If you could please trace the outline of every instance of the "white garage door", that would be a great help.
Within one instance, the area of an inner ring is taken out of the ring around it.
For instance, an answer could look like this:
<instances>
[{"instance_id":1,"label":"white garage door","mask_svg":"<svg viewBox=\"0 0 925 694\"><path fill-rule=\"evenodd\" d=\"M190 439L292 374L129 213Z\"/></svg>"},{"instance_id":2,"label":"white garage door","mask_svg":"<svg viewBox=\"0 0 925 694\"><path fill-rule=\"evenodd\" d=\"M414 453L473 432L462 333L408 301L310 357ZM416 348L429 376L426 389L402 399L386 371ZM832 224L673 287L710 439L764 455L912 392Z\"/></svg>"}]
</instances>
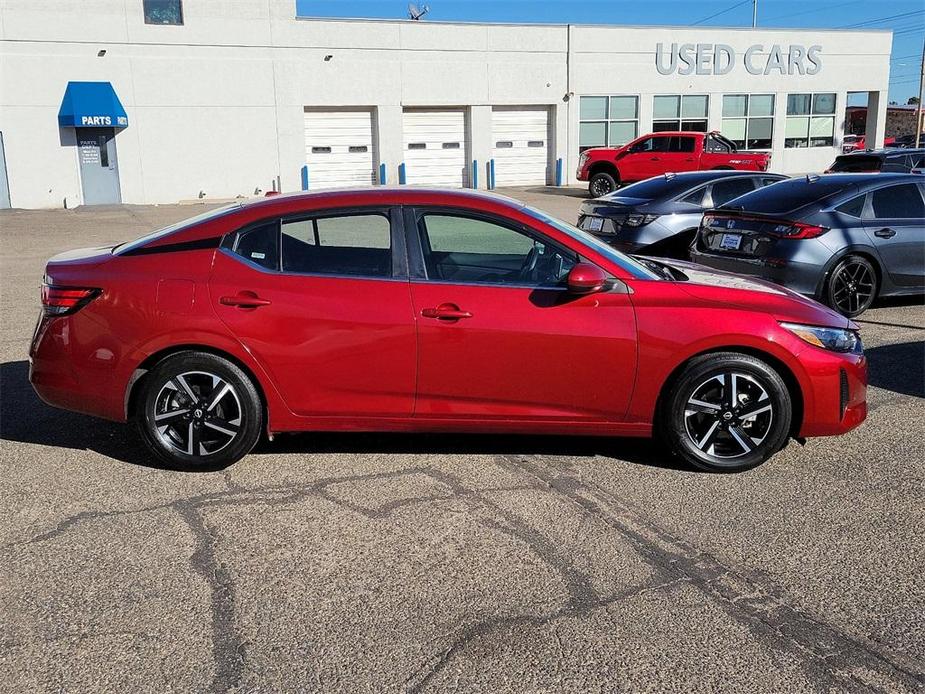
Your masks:
<instances>
[{"instance_id":1,"label":"white garage door","mask_svg":"<svg viewBox=\"0 0 925 694\"><path fill-rule=\"evenodd\" d=\"M465 111L461 109L445 109L437 110L409 109L403 112L404 159L407 183L452 187L464 187L468 182Z\"/></svg>"},{"instance_id":2,"label":"white garage door","mask_svg":"<svg viewBox=\"0 0 925 694\"><path fill-rule=\"evenodd\" d=\"M548 182L548 110L544 107L494 107L492 113L492 156L495 161L495 186L544 185Z\"/></svg>"},{"instance_id":3,"label":"white garage door","mask_svg":"<svg viewBox=\"0 0 925 694\"><path fill-rule=\"evenodd\" d=\"M308 109L304 115L305 148L310 190L340 187L368 186L375 183L376 154L373 145L372 110L317 111Z\"/></svg>"}]
</instances>

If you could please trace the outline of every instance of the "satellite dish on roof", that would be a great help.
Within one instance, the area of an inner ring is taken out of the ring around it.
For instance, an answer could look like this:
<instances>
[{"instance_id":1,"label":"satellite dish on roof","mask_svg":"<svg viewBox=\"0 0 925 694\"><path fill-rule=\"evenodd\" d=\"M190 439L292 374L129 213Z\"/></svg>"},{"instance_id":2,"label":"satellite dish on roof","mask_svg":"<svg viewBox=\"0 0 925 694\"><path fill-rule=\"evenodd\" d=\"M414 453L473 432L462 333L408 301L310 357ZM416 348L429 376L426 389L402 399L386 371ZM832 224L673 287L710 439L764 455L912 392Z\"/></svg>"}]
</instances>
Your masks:
<instances>
[{"instance_id":1,"label":"satellite dish on roof","mask_svg":"<svg viewBox=\"0 0 925 694\"><path fill-rule=\"evenodd\" d=\"M428 5L420 5L420 6L415 3L410 3L408 6L409 19L414 20L420 20L430 9Z\"/></svg>"}]
</instances>

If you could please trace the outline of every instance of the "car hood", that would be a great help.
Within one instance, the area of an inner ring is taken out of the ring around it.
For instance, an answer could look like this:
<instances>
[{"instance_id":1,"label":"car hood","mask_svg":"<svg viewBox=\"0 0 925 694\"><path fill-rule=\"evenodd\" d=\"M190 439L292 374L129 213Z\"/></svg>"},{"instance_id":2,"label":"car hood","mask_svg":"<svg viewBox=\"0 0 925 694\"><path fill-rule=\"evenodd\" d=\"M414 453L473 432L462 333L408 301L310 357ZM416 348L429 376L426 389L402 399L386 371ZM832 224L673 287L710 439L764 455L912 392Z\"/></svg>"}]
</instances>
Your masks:
<instances>
[{"instance_id":1,"label":"car hood","mask_svg":"<svg viewBox=\"0 0 925 694\"><path fill-rule=\"evenodd\" d=\"M813 300L786 288L767 281L712 269L695 263L658 258L654 259L682 273L687 277L686 281L678 282L678 286L688 294L698 299L726 306L734 306L766 313L781 321L829 327L859 329L856 324L833 310Z\"/></svg>"}]
</instances>

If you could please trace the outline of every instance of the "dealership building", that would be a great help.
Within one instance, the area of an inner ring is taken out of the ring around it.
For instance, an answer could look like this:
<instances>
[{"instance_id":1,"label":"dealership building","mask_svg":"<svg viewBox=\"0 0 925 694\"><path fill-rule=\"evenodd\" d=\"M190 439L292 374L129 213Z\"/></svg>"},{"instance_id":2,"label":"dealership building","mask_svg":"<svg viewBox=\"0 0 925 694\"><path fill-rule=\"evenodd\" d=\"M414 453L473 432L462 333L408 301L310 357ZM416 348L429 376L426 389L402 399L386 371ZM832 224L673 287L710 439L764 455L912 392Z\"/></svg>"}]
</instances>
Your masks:
<instances>
[{"instance_id":1,"label":"dealership building","mask_svg":"<svg viewBox=\"0 0 925 694\"><path fill-rule=\"evenodd\" d=\"M586 147L622 144L641 134L661 130L720 131L744 148L771 151L771 170L792 174L824 170L840 150L848 93L868 93L867 142L883 142L892 37L888 30L838 31L655 26L527 25L296 18L294 0L105 0L46 3L33 0L0 0L0 207L44 208L109 203L162 203L255 196L271 191L405 183L477 188L574 183L579 154Z\"/></svg>"}]
</instances>

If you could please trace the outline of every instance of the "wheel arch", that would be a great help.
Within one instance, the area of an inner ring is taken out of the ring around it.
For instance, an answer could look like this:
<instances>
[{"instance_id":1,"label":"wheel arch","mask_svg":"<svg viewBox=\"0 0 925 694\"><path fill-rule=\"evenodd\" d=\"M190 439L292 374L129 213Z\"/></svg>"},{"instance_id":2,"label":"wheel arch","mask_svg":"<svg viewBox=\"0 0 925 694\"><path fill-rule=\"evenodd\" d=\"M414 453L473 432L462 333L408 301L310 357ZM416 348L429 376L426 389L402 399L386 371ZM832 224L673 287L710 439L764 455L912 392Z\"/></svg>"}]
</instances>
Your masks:
<instances>
[{"instance_id":1,"label":"wheel arch","mask_svg":"<svg viewBox=\"0 0 925 694\"><path fill-rule=\"evenodd\" d=\"M826 286L835 267L845 258L852 255L860 256L871 262L877 277L877 291L874 300L884 292L885 274L876 250L868 246L850 246L840 250L826 263L815 291L814 298L823 299Z\"/></svg>"},{"instance_id":2,"label":"wheel arch","mask_svg":"<svg viewBox=\"0 0 925 694\"><path fill-rule=\"evenodd\" d=\"M620 175L617 167L613 162L607 161L598 161L593 163L589 166L588 173L589 179L599 173L606 173L612 175L619 183L620 179Z\"/></svg>"},{"instance_id":3,"label":"wheel arch","mask_svg":"<svg viewBox=\"0 0 925 694\"><path fill-rule=\"evenodd\" d=\"M739 345L728 345L711 347L688 356L671 371L660 388L655 410L656 415L655 420L656 426L661 421L663 410L666 405L671 389L691 362L695 359L706 355L720 353L736 353L754 357L767 363L783 380L790 396L793 409L789 433L791 437L797 437L802 428L805 412L804 394L798 378L791 368L783 361L771 353L754 347Z\"/></svg>"},{"instance_id":4,"label":"wheel arch","mask_svg":"<svg viewBox=\"0 0 925 694\"><path fill-rule=\"evenodd\" d=\"M154 366L168 357L185 352L207 353L227 360L242 370L251 381L260 397L266 427L269 432L269 405L264 386L261 380L250 366L230 352L205 344L188 343L168 346L151 354L142 361L135 370L127 386L125 396L125 419L131 419L134 415L140 394L142 393L147 375Z\"/></svg>"}]
</instances>

